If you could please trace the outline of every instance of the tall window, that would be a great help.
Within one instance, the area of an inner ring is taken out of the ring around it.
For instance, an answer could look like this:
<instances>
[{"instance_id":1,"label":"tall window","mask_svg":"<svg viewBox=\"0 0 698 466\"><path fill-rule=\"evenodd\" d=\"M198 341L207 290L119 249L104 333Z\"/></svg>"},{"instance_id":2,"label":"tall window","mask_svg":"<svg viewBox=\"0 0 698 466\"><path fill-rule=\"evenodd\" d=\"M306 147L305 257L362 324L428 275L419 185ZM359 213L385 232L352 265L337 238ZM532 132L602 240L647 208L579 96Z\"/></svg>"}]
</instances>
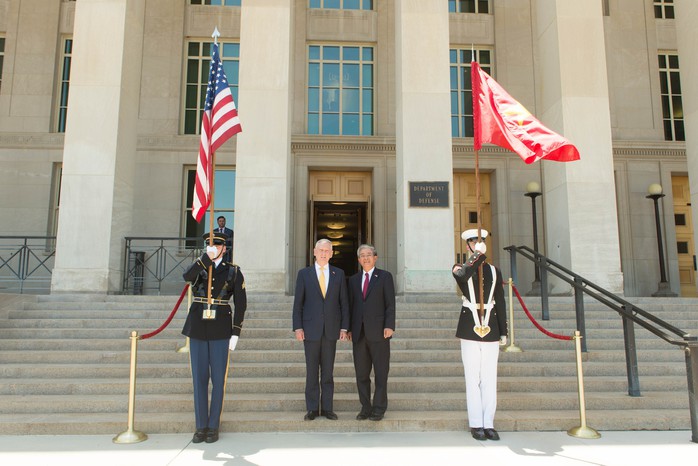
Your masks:
<instances>
[{"instance_id":1,"label":"tall window","mask_svg":"<svg viewBox=\"0 0 698 466\"><path fill-rule=\"evenodd\" d=\"M0 37L0 90L2 86L2 75L4 59L5 39L4 37Z\"/></svg>"},{"instance_id":2,"label":"tall window","mask_svg":"<svg viewBox=\"0 0 698 466\"><path fill-rule=\"evenodd\" d=\"M374 90L373 81L373 47L358 46L312 45L309 47L308 82L308 105L307 120L308 134L345 135L372 135L374 118L373 101Z\"/></svg>"},{"instance_id":3,"label":"tall window","mask_svg":"<svg viewBox=\"0 0 698 466\"><path fill-rule=\"evenodd\" d=\"M60 193L62 177L62 163L58 162L53 164L50 197L49 222L48 221L47 234L49 236L56 236L58 226L60 199Z\"/></svg>"},{"instance_id":4,"label":"tall window","mask_svg":"<svg viewBox=\"0 0 698 466\"><path fill-rule=\"evenodd\" d=\"M448 6L449 12L456 13L480 13L484 14L489 13L489 0L448 0Z\"/></svg>"},{"instance_id":5,"label":"tall window","mask_svg":"<svg viewBox=\"0 0 698 466\"><path fill-rule=\"evenodd\" d=\"M654 14L656 19L671 19L675 18L674 13L674 4L673 0L654 0Z\"/></svg>"},{"instance_id":6,"label":"tall window","mask_svg":"<svg viewBox=\"0 0 698 466\"><path fill-rule=\"evenodd\" d=\"M183 134L200 134L201 119L204 106L210 67L212 42L189 42L187 48L188 52L187 61L183 130ZM219 43L219 50L225 73L235 102L238 106L239 60L240 47L239 43Z\"/></svg>"},{"instance_id":7,"label":"tall window","mask_svg":"<svg viewBox=\"0 0 698 466\"><path fill-rule=\"evenodd\" d=\"M356 10L373 10L373 0L309 0L309 8L314 9L333 9Z\"/></svg>"},{"instance_id":8,"label":"tall window","mask_svg":"<svg viewBox=\"0 0 698 466\"><path fill-rule=\"evenodd\" d=\"M234 230L235 198L236 170L229 168L219 168L215 170L214 181L215 185L214 202L214 228L216 228L216 218L222 215L226 218L226 227ZM210 221L210 210L207 210L201 221L197 223L192 216L192 207L193 195L195 187L196 169L193 167L187 169L185 175L187 187L187 191L183 222L184 226L184 233L186 237L195 237L199 238L205 233L209 231ZM188 244L187 247L201 247L201 241L196 244Z\"/></svg>"},{"instance_id":9,"label":"tall window","mask_svg":"<svg viewBox=\"0 0 698 466\"><path fill-rule=\"evenodd\" d=\"M190 4L197 5L207 5L228 6L241 6L241 0L190 0Z\"/></svg>"},{"instance_id":10,"label":"tall window","mask_svg":"<svg viewBox=\"0 0 698 466\"><path fill-rule=\"evenodd\" d=\"M72 54L72 48L73 42L72 38L66 38L63 43L61 62L60 78L58 94L57 132L63 133L66 129L68 105L68 100Z\"/></svg>"},{"instance_id":11,"label":"tall window","mask_svg":"<svg viewBox=\"0 0 698 466\"><path fill-rule=\"evenodd\" d=\"M658 57L659 62L660 84L665 140L681 141L685 141L684 122L679 67L679 57L675 54L660 54Z\"/></svg>"},{"instance_id":12,"label":"tall window","mask_svg":"<svg viewBox=\"0 0 698 466\"><path fill-rule=\"evenodd\" d=\"M453 137L473 137L473 112L471 78L471 63L473 59L473 52L469 49L450 49L450 53L451 121ZM491 75L492 55L491 50L475 50L475 59L484 71Z\"/></svg>"}]
</instances>

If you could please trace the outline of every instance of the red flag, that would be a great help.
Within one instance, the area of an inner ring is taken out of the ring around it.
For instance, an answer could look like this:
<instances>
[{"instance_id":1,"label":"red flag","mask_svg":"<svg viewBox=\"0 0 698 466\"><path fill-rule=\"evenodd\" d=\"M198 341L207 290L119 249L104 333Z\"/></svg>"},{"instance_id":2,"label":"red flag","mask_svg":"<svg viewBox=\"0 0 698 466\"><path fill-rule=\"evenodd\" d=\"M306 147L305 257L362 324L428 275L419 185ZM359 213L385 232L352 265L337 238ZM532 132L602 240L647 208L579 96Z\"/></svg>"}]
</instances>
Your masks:
<instances>
[{"instance_id":1,"label":"red flag","mask_svg":"<svg viewBox=\"0 0 698 466\"><path fill-rule=\"evenodd\" d=\"M201 136L195 183L195 189L192 210L192 215L197 222L201 220L210 204L211 196L210 190L213 176L213 169L212 165L213 153L228 139L242 130L237 111L219 55L218 44L214 44L210 68L208 85L201 125Z\"/></svg>"},{"instance_id":2,"label":"red flag","mask_svg":"<svg viewBox=\"0 0 698 466\"><path fill-rule=\"evenodd\" d=\"M528 164L544 159L565 162L577 160L580 158L578 150L565 138L547 128L510 95L490 76L482 70L477 62L472 62L471 76L472 84L474 132L474 150L480 150L482 143L491 143L515 152Z\"/></svg>"}]
</instances>

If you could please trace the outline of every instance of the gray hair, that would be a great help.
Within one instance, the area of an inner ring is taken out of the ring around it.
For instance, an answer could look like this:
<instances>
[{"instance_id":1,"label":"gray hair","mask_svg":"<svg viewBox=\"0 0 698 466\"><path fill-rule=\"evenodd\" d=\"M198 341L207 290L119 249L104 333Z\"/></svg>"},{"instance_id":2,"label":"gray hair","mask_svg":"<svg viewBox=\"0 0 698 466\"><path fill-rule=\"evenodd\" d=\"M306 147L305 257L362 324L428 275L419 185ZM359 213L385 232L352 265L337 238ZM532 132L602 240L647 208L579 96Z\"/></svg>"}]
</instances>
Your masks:
<instances>
[{"instance_id":1,"label":"gray hair","mask_svg":"<svg viewBox=\"0 0 698 466\"><path fill-rule=\"evenodd\" d=\"M367 244L362 244L358 247L357 252L357 257L360 256L360 253L362 249L369 249L372 253L373 256L377 256L377 252L374 246Z\"/></svg>"},{"instance_id":2,"label":"gray hair","mask_svg":"<svg viewBox=\"0 0 698 466\"><path fill-rule=\"evenodd\" d=\"M329 244L331 249L332 247L332 243L329 239L323 238L317 241L315 245L315 248L319 247L322 244Z\"/></svg>"}]
</instances>

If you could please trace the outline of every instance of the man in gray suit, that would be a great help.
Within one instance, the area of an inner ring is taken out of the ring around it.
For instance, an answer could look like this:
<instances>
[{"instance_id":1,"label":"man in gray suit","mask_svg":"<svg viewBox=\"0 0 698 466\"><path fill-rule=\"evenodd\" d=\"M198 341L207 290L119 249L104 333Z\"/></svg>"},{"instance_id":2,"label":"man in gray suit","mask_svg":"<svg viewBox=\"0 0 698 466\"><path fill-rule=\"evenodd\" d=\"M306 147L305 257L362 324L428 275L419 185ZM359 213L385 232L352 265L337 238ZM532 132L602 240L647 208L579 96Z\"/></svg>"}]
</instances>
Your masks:
<instances>
[{"instance_id":1,"label":"man in gray suit","mask_svg":"<svg viewBox=\"0 0 698 466\"><path fill-rule=\"evenodd\" d=\"M304 342L306 369L306 379L305 396L307 412L304 419L312 420L320 415L320 408L327 419L334 420L338 418L333 409L333 399L334 387L333 372L337 340L347 341L347 330L349 326L349 307L344 273L341 269L329 265L329 260L332 256L332 243L327 239L321 239L315 244L314 255L316 260L314 265L301 269L297 275L292 319L296 340Z\"/></svg>"}]
</instances>

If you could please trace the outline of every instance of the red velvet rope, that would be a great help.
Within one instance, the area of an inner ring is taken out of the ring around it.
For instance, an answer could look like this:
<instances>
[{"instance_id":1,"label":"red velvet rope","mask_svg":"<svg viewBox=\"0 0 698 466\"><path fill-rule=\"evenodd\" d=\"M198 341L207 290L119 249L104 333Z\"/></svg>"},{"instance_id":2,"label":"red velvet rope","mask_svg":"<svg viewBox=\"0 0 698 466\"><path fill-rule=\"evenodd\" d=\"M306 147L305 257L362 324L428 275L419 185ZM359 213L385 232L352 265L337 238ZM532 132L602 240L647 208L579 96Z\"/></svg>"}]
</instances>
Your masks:
<instances>
[{"instance_id":1,"label":"red velvet rope","mask_svg":"<svg viewBox=\"0 0 698 466\"><path fill-rule=\"evenodd\" d=\"M531 314L527 308L523 300L516 287L512 284L513 291L514 291L524 311L528 317L531 322L544 334L550 337L561 340L566 340L568 341L574 338L570 336L561 335L553 333L547 330L540 325Z\"/></svg>"},{"instance_id":2,"label":"red velvet rope","mask_svg":"<svg viewBox=\"0 0 698 466\"><path fill-rule=\"evenodd\" d=\"M189 282L184 287L180 296L178 300L166 321L156 330L152 332L145 334L140 337L141 340L147 339L154 336L158 334L167 327L172 320L182 301L189 287Z\"/></svg>"}]
</instances>

